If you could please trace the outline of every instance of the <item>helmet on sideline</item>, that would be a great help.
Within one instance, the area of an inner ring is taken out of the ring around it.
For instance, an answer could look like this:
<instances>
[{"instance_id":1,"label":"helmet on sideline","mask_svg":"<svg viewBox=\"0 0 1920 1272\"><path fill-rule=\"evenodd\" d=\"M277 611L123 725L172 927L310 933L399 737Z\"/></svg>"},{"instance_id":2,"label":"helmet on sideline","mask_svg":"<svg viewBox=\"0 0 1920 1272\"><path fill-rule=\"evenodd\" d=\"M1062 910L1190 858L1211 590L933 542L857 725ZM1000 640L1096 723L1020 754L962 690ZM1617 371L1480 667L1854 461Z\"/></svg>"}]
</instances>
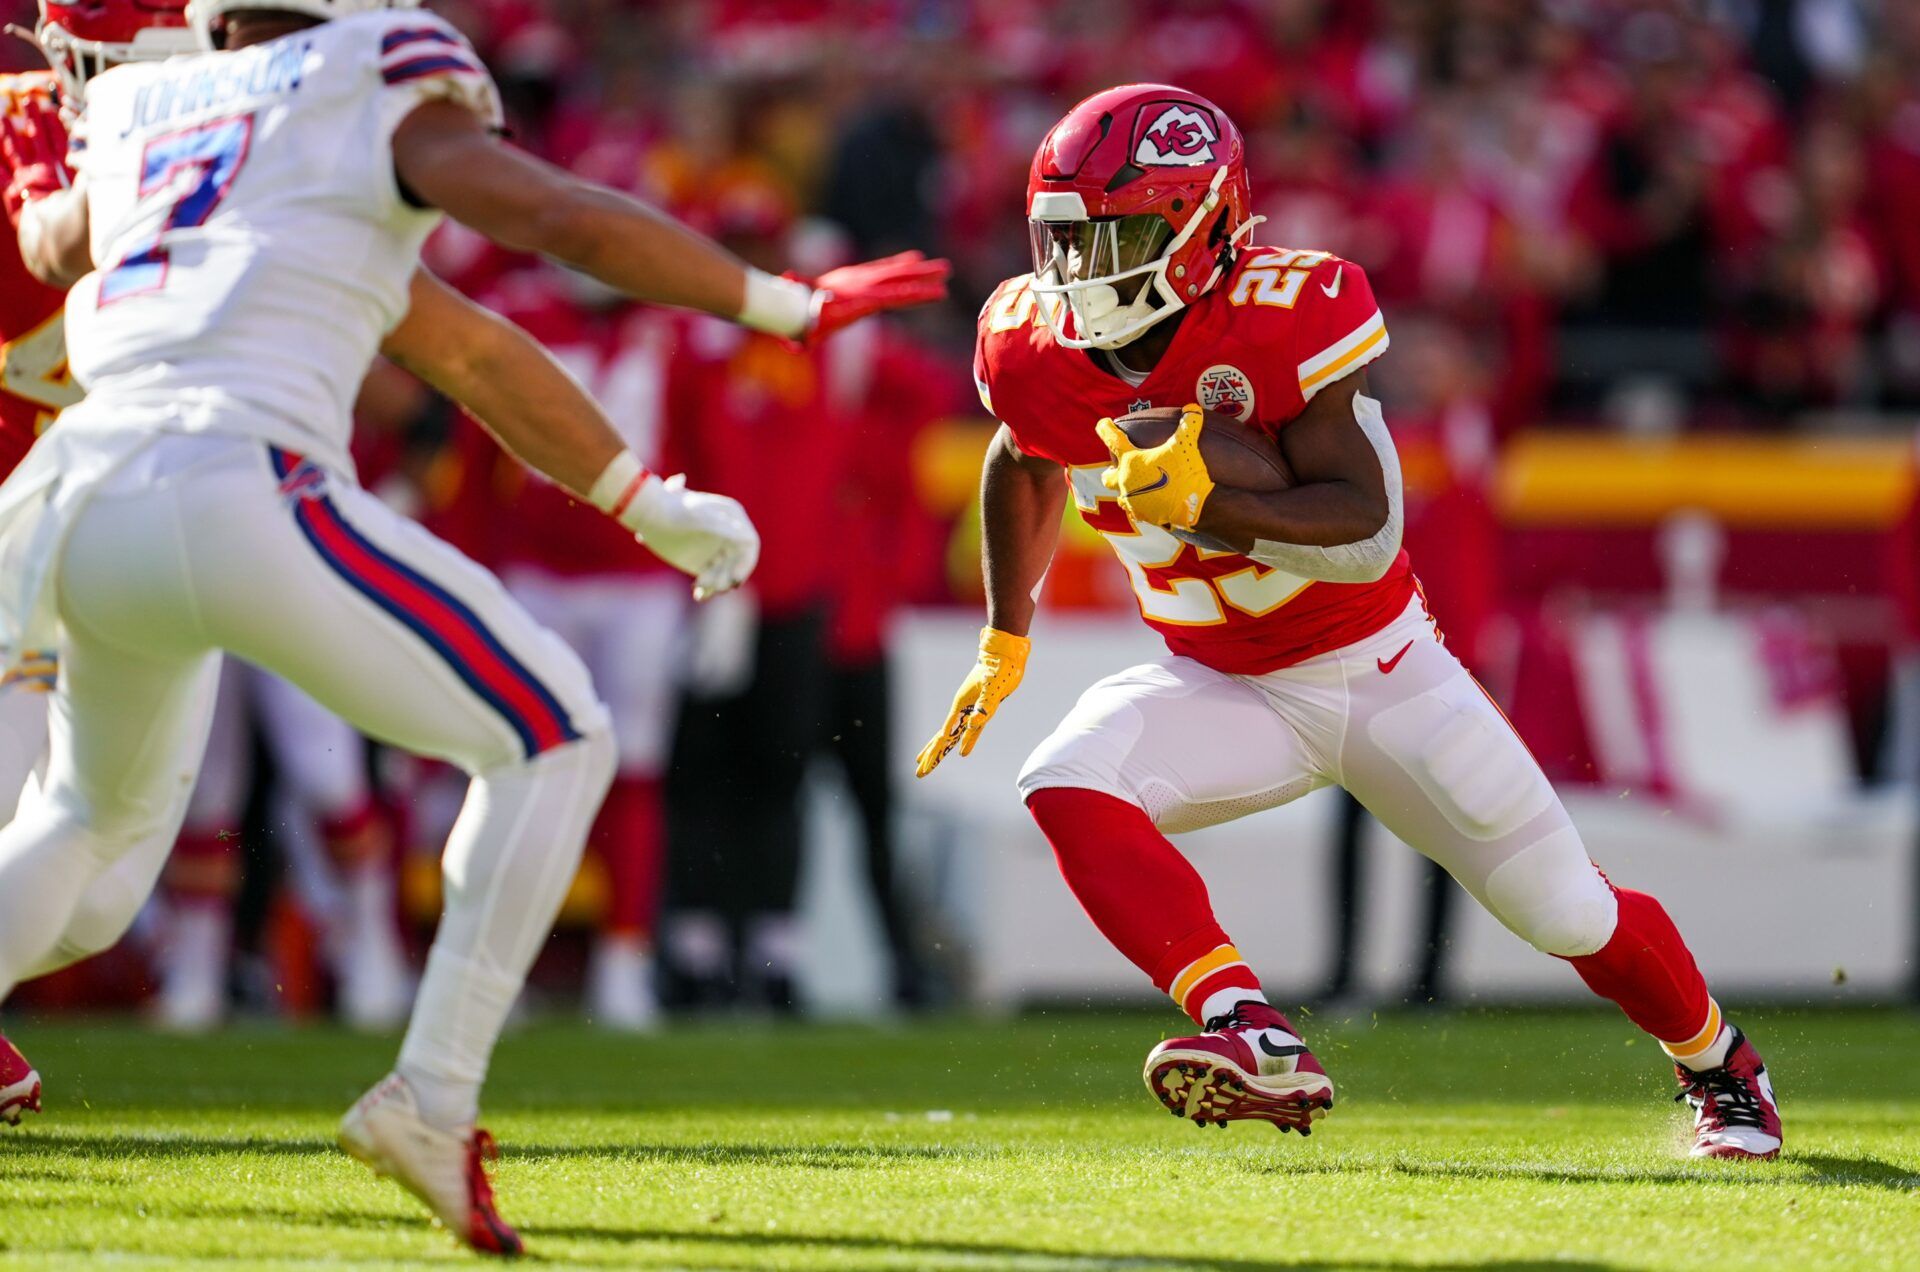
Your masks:
<instances>
[{"instance_id":1,"label":"helmet on sideline","mask_svg":"<svg viewBox=\"0 0 1920 1272\"><path fill-rule=\"evenodd\" d=\"M1029 177L1027 210L1034 264L1032 290L1056 342L1071 348L1115 348L1127 344L1209 291L1223 276L1236 248L1261 218L1251 216L1243 137L1225 113L1203 96L1167 84L1133 84L1110 89L1083 100L1050 130L1035 155Z\"/></svg>"}]
</instances>

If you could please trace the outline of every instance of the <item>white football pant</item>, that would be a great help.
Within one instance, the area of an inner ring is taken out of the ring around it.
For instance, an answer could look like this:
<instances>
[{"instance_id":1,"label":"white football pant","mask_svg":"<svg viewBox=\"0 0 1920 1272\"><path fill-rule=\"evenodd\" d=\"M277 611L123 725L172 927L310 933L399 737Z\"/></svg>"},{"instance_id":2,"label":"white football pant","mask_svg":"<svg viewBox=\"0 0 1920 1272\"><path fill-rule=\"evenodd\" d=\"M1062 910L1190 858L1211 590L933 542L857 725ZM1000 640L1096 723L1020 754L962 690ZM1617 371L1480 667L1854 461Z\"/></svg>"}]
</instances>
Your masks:
<instances>
[{"instance_id":1,"label":"white football pant","mask_svg":"<svg viewBox=\"0 0 1920 1272\"><path fill-rule=\"evenodd\" d=\"M1539 765L1482 688L1442 643L1417 596L1402 616L1365 640L1278 671L1252 677L1226 674L1179 655L1129 669L1096 683L1028 761L1019 779L1022 798L1044 788L1090 788L1138 805L1168 834L1197 829L1280 805L1329 783L1345 787L1394 835L1440 864L1507 927L1544 952L1566 956L1590 954L1606 944L1617 920L1616 901Z\"/></svg>"},{"instance_id":2,"label":"white football pant","mask_svg":"<svg viewBox=\"0 0 1920 1272\"><path fill-rule=\"evenodd\" d=\"M64 633L51 709L48 773L0 835L0 995L50 954L91 882L155 836L174 837L200 763L222 650L287 679L367 735L465 769L473 780L444 857L446 905L400 1060L405 1072L475 1092L500 1030L577 867L588 826L612 776L613 744L606 716L578 659L511 600L491 575L345 478L253 439L205 434L157 437L99 488L75 519L52 577Z\"/></svg>"},{"instance_id":3,"label":"white football pant","mask_svg":"<svg viewBox=\"0 0 1920 1272\"><path fill-rule=\"evenodd\" d=\"M247 704L257 704L284 781L296 792L294 812L327 817L351 812L367 799L364 743L358 734L293 686L238 662L229 662L222 672L200 773L183 814L187 823L235 824L250 781L250 740L247 730ZM22 978L31 980L109 949L130 929L175 846L173 835L158 835L136 846L91 884L53 951ZM8 820L46 753L49 694L26 684L11 684L0 690L0 803ZM294 876L317 912L325 912L333 883L328 862L298 859ZM290 843L312 855L312 843Z\"/></svg>"}]
</instances>

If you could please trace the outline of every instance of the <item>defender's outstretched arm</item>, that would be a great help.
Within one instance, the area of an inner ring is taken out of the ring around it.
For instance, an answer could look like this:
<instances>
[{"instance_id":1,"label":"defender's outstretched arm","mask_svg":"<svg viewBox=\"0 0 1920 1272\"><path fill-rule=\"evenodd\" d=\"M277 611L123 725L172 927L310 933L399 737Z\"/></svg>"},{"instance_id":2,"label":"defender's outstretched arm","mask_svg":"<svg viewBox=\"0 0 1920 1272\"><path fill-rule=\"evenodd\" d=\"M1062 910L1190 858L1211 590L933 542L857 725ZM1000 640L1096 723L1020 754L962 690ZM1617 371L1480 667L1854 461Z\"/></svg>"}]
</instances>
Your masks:
<instances>
[{"instance_id":1,"label":"defender's outstretched arm","mask_svg":"<svg viewBox=\"0 0 1920 1272\"><path fill-rule=\"evenodd\" d=\"M30 273L43 284L64 291L92 270L88 208L83 187L77 184L72 188L23 204L18 218L18 239L21 256Z\"/></svg>"},{"instance_id":2,"label":"defender's outstretched arm","mask_svg":"<svg viewBox=\"0 0 1920 1272\"><path fill-rule=\"evenodd\" d=\"M481 307L421 269L412 278L409 313L384 341L382 353L467 409L515 456L623 523L660 557L694 577L697 599L742 583L758 560L759 538L744 511L732 498L685 490L676 478L665 481L647 471L629 451L597 402L543 347L519 327Z\"/></svg>"},{"instance_id":3,"label":"defender's outstretched arm","mask_svg":"<svg viewBox=\"0 0 1920 1272\"><path fill-rule=\"evenodd\" d=\"M949 265L911 253L830 271L814 284L773 277L750 267L718 245L636 199L574 177L499 140L473 111L448 100L418 106L397 128L392 143L396 172L411 197L446 213L504 246L556 258L638 299L699 310L797 340L819 339L867 314L937 300L944 296Z\"/></svg>"},{"instance_id":4,"label":"defender's outstretched arm","mask_svg":"<svg viewBox=\"0 0 1920 1272\"><path fill-rule=\"evenodd\" d=\"M585 500L597 478L626 446L598 403L545 349L518 326L471 301L423 269L411 281L409 312L382 344L383 354L468 410L514 456Z\"/></svg>"}]
</instances>

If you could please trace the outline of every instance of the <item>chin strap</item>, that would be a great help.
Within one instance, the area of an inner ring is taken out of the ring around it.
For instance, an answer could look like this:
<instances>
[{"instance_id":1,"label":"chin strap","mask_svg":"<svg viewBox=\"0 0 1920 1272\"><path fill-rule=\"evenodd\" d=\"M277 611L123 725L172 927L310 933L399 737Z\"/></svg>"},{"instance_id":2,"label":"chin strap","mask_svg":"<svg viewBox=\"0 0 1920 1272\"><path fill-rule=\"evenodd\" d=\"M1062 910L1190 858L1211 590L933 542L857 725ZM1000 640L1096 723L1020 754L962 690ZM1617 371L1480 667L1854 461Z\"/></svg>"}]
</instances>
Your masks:
<instances>
[{"instance_id":1,"label":"chin strap","mask_svg":"<svg viewBox=\"0 0 1920 1272\"><path fill-rule=\"evenodd\" d=\"M1240 247L1251 238L1252 231L1268 219L1263 215L1254 215L1237 227L1228 238L1216 258L1216 266L1204 289L1209 290L1218 283Z\"/></svg>"}]
</instances>

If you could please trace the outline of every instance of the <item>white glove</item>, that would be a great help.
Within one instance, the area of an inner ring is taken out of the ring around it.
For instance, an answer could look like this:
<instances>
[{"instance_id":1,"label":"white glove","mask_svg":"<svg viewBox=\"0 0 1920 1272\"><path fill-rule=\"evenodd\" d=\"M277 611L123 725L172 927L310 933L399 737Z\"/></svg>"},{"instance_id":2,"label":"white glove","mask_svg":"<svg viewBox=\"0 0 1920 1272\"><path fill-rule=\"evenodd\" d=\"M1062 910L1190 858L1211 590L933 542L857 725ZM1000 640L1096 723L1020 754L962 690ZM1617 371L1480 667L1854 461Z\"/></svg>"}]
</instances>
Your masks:
<instances>
[{"instance_id":1,"label":"white glove","mask_svg":"<svg viewBox=\"0 0 1920 1272\"><path fill-rule=\"evenodd\" d=\"M750 576L759 558L760 537L740 503L729 497L686 489L683 474L663 480L649 474L622 520L655 555L693 577L696 602L738 586Z\"/></svg>"}]
</instances>

